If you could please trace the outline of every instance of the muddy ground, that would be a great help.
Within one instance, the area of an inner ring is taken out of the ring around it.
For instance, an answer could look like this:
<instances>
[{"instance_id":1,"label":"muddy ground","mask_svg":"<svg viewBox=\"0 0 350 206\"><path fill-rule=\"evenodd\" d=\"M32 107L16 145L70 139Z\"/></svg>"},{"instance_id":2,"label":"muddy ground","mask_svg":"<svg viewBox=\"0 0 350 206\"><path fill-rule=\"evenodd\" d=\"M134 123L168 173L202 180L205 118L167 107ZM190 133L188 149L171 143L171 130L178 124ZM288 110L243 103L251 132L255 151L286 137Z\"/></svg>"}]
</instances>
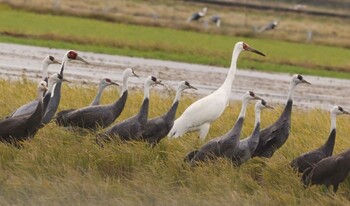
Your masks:
<instances>
[{"instance_id":1,"label":"muddy ground","mask_svg":"<svg viewBox=\"0 0 350 206\"><path fill-rule=\"evenodd\" d=\"M187 80L199 89L195 92L201 95L207 94L218 88L224 80L228 72L228 68L182 63L170 61L166 61L110 55L78 51L79 55L91 63L89 66L78 62L69 62L65 71L65 77L74 80L74 84L91 83L97 83L102 78L107 77L117 81L121 82L121 74L125 68L130 67L134 69L142 78L152 74L160 78L171 87L175 87L176 83L182 80ZM52 55L60 60L67 50L37 47L3 43L0 43L0 77L4 79L10 79L12 80L20 78L24 75L30 79L37 80L41 79L41 68L43 58L47 55ZM294 93L295 105L301 107L330 109L334 105L341 105L350 110L350 98L349 94L350 84L350 80L345 80L330 78L326 78L304 75L305 79L312 83L312 85L299 85ZM261 72L239 69L233 84L232 93L232 99L236 100L240 98L245 91L251 90L264 98L270 102L283 103L286 99L291 75L285 74ZM130 81L130 86L142 86L143 82L143 78L136 79L132 78ZM59 71L59 65L52 65L48 68L50 73Z\"/></svg>"}]
</instances>

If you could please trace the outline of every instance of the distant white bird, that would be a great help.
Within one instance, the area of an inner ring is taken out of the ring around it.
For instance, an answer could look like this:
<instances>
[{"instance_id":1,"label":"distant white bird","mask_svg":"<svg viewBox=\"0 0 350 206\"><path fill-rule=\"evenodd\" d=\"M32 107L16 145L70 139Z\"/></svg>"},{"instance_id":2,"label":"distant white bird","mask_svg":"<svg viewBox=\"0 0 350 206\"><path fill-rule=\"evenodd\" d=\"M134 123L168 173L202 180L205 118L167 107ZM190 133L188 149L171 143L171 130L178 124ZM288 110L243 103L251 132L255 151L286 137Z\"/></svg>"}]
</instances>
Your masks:
<instances>
[{"instance_id":1,"label":"distant white bird","mask_svg":"<svg viewBox=\"0 0 350 206\"><path fill-rule=\"evenodd\" d=\"M196 21L197 21L201 18L205 16L207 11L207 7L204 7L202 11L194 13L188 18L187 22Z\"/></svg>"},{"instance_id":2,"label":"distant white bird","mask_svg":"<svg viewBox=\"0 0 350 206\"><path fill-rule=\"evenodd\" d=\"M243 42L238 42L234 47L232 57L231 66L227 76L224 82L221 87L214 92L209 95L202 98L190 105L178 119L174 123L174 125L168 135L168 137L178 138L187 132L199 130L199 135L200 139L204 140L209 130L211 122L215 120L220 117L223 112L228 105L230 97L232 84L236 73L236 64L239 54L243 51L250 51L256 53L260 55L265 56L264 54L251 47L247 44Z\"/></svg>"}]
</instances>

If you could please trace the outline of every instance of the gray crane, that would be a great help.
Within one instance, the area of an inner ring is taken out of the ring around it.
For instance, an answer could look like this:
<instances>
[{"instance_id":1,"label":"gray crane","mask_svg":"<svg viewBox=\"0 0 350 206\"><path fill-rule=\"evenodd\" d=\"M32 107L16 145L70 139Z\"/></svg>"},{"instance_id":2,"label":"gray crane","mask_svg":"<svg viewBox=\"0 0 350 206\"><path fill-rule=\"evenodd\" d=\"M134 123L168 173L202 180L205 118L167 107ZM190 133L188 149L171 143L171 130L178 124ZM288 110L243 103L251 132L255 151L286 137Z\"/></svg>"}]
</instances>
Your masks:
<instances>
[{"instance_id":1,"label":"gray crane","mask_svg":"<svg viewBox=\"0 0 350 206\"><path fill-rule=\"evenodd\" d=\"M23 105L11 113L7 118L10 117L27 115L33 113L37 106L37 100L35 100ZM48 73L48 69L49 65L54 64L59 64L61 63L52 56L49 55L44 58L42 66L42 79L48 83L48 77L49 79Z\"/></svg>"},{"instance_id":2,"label":"gray crane","mask_svg":"<svg viewBox=\"0 0 350 206\"><path fill-rule=\"evenodd\" d=\"M102 94L103 90L107 87L111 85L115 85L119 86L120 85L113 81L108 78L103 78L105 79L101 79L100 82L98 90L96 95L92 102L90 103L89 107L93 106L97 106L100 105L100 101ZM58 113L60 114L65 114L70 113L77 110L78 109L66 109L68 110L63 110Z\"/></svg>"},{"instance_id":3,"label":"gray crane","mask_svg":"<svg viewBox=\"0 0 350 206\"><path fill-rule=\"evenodd\" d=\"M243 124L246 111L248 104L251 100L262 99L255 95L253 91L248 91L243 95L241 111L232 129L228 132L222 136L213 139L208 142L202 146L199 150L190 152L185 159L186 161L190 161L191 165L194 166L201 161L205 161L209 159L213 159L217 157L232 157L233 153L233 149L238 145L240 139L240 135Z\"/></svg>"},{"instance_id":4,"label":"gray crane","mask_svg":"<svg viewBox=\"0 0 350 206\"><path fill-rule=\"evenodd\" d=\"M333 187L334 193L336 193L338 189L339 184L343 182L348 175L350 170L350 149L346 151L337 155L328 157L323 159L316 164L311 171L310 174L305 183L307 185L325 185L328 189L331 184Z\"/></svg>"},{"instance_id":5,"label":"gray crane","mask_svg":"<svg viewBox=\"0 0 350 206\"><path fill-rule=\"evenodd\" d=\"M260 115L262 110L266 108L273 109L273 107L269 106L266 102L265 100L258 100L255 106L255 125L252 133L251 136L239 141L238 145L233 150L233 155L229 158L233 161L234 165L239 166L250 159L253 153L258 145L259 141L260 129Z\"/></svg>"},{"instance_id":6,"label":"gray crane","mask_svg":"<svg viewBox=\"0 0 350 206\"><path fill-rule=\"evenodd\" d=\"M114 122L116 118L120 115L124 108L128 95L128 83L129 77L134 77L132 76L139 77L135 73L131 68L127 68L123 73L123 86L120 98L115 101L114 103L106 105L89 106L79 109L72 111L65 111L59 112L56 116L56 123L60 126L66 127L71 126L85 128L95 130L100 127L103 128L107 127Z\"/></svg>"},{"instance_id":7,"label":"gray crane","mask_svg":"<svg viewBox=\"0 0 350 206\"><path fill-rule=\"evenodd\" d=\"M290 132L291 122L291 116L293 101L293 93L297 85L301 83L310 84L309 82L304 79L301 75L297 74L292 77L290 84L287 103L283 111L278 120L268 127L260 131L259 143L252 157L257 157L255 156L269 158L273 156L274 152L282 146L287 140Z\"/></svg>"},{"instance_id":8,"label":"gray crane","mask_svg":"<svg viewBox=\"0 0 350 206\"><path fill-rule=\"evenodd\" d=\"M53 90L55 84L66 81L67 83L68 81L68 80L62 77L60 74L56 73L47 78L46 77L44 81L48 81L48 89L44 96L44 106L43 110L45 114L45 112L50 101ZM8 117L15 117L24 116L32 114L35 110L38 104L38 99L35 99L29 103L24 105L19 108L10 116Z\"/></svg>"},{"instance_id":9,"label":"gray crane","mask_svg":"<svg viewBox=\"0 0 350 206\"><path fill-rule=\"evenodd\" d=\"M305 182L309 175L314 165L323 159L327 157L332 156L335 143L336 133L336 116L342 114L350 114L349 112L344 110L341 106L336 106L331 109L330 113L331 119L331 123L330 132L327 140L325 144L318 148L309 152L305 153L294 159L291 163L291 167L298 171L298 172L303 174L302 177L303 182Z\"/></svg>"},{"instance_id":10,"label":"gray crane","mask_svg":"<svg viewBox=\"0 0 350 206\"><path fill-rule=\"evenodd\" d=\"M161 116L154 118L151 119L147 121L144 131L142 134L142 140L144 140L153 145L156 145L163 138L168 134L174 123L174 121L179 102L182 92L186 89L193 89L197 90L198 89L194 87L187 81L181 81L178 85L177 91L175 97L171 107L168 112Z\"/></svg>"},{"instance_id":11,"label":"gray crane","mask_svg":"<svg viewBox=\"0 0 350 206\"><path fill-rule=\"evenodd\" d=\"M55 83L52 95L46 110L44 116L42 120L42 124L44 125L49 123L56 112L57 111L61 96L61 90L62 82L60 82L56 84ZM63 77L65 67L68 62L68 61L75 60L81 61L87 64L89 64L88 62L78 55L78 53L72 50L69 50L63 57L62 63L61 64L60 75Z\"/></svg>"},{"instance_id":12,"label":"gray crane","mask_svg":"<svg viewBox=\"0 0 350 206\"><path fill-rule=\"evenodd\" d=\"M123 121L118 123L104 132L98 135L96 140L99 145L104 141L109 140L115 136L117 136L123 140L139 140L142 136L148 117L149 100L150 86L153 85L163 85L160 80L153 76L146 77L144 84L144 96L142 104L139 112L135 115Z\"/></svg>"},{"instance_id":13,"label":"gray crane","mask_svg":"<svg viewBox=\"0 0 350 206\"><path fill-rule=\"evenodd\" d=\"M16 117L10 117L0 121L0 141L15 144L19 141L27 139L35 135L36 131L38 130L41 123L41 120L43 116L43 95L47 88L47 84L45 81L41 81L38 86L37 93L38 104L35 110L31 115Z\"/></svg>"},{"instance_id":14,"label":"gray crane","mask_svg":"<svg viewBox=\"0 0 350 206\"><path fill-rule=\"evenodd\" d=\"M119 86L119 84L113 81L108 78L103 78L105 79L101 79L99 86L98 91L95 97L89 106L93 106L100 105L100 101L102 94L103 90L107 87L111 85L115 85Z\"/></svg>"}]
</instances>

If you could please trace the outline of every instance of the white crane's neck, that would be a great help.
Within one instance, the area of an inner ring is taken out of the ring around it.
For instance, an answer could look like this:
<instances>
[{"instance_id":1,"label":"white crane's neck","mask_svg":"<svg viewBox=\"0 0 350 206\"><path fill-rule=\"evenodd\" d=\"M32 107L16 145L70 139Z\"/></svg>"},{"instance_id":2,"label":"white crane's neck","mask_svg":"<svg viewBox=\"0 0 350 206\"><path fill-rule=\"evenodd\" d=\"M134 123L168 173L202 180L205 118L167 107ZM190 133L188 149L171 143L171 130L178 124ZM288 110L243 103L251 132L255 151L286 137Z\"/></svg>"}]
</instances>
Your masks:
<instances>
[{"instance_id":1,"label":"white crane's neck","mask_svg":"<svg viewBox=\"0 0 350 206\"><path fill-rule=\"evenodd\" d=\"M150 90L150 84L146 81L144 85L144 100L148 98L149 98Z\"/></svg>"},{"instance_id":2,"label":"white crane's neck","mask_svg":"<svg viewBox=\"0 0 350 206\"><path fill-rule=\"evenodd\" d=\"M295 89L297 85L298 84L296 84L293 82L291 82L289 88L288 96L288 100L293 100L293 94Z\"/></svg>"},{"instance_id":3,"label":"white crane's neck","mask_svg":"<svg viewBox=\"0 0 350 206\"><path fill-rule=\"evenodd\" d=\"M246 114L246 111L249 101L248 99L243 99L242 103L241 112L240 110L239 118L244 118Z\"/></svg>"},{"instance_id":4,"label":"white crane's neck","mask_svg":"<svg viewBox=\"0 0 350 206\"><path fill-rule=\"evenodd\" d=\"M260 124L260 118L261 110L262 109L258 108L255 110L255 127L259 122Z\"/></svg>"},{"instance_id":5,"label":"white crane's neck","mask_svg":"<svg viewBox=\"0 0 350 206\"><path fill-rule=\"evenodd\" d=\"M42 76L44 79L49 77L48 73L48 69L49 63L48 62L44 60L42 67Z\"/></svg>"},{"instance_id":6,"label":"white crane's neck","mask_svg":"<svg viewBox=\"0 0 350 206\"><path fill-rule=\"evenodd\" d=\"M122 92L120 96L122 96L123 93L128 90L128 75L124 75L123 77L123 81Z\"/></svg>"},{"instance_id":7,"label":"white crane's neck","mask_svg":"<svg viewBox=\"0 0 350 206\"><path fill-rule=\"evenodd\" d=\"M66 65L68 61L68 56L66 55L64 55L62 61L60 70L60 74L63 75L63 72Z\"/></svg>"},{"instance_id":8,"label":"white crane's neck","mask_svg":"<svg viewBox=\"0 0 350 206\"><path fill-rule=\"evenodd\" d=\"M178 88L177 92L176 93L175 100L174 98L173 104L179 101L183 92L183 89L182 88Z\"/></svg>"},{"instance_id":9,"label":"white crane's neck","mask_svg":"<svg viewBox=\"0 0 350 206\"><path fill-rule=\"evenodd\" d=\"M330 118L331 116L331 123L330 132L334 129L336 129L336 116L338 116L334 113L331 113Z\"/></svg>"},{"instance_id":10,"label":"white crane's neck","mask_svg":"<svg viewBox=\"0 0 350 206\"><path fill-rule=\"evenodd\" d=\"M242 51L236 48L233 51L232 57L231 64L228 74L221 88L224 88L227 93L230 93L232 87L233 81L235 77L237 65L237 61L240 53Z\"/></svg>"}]
</instances>

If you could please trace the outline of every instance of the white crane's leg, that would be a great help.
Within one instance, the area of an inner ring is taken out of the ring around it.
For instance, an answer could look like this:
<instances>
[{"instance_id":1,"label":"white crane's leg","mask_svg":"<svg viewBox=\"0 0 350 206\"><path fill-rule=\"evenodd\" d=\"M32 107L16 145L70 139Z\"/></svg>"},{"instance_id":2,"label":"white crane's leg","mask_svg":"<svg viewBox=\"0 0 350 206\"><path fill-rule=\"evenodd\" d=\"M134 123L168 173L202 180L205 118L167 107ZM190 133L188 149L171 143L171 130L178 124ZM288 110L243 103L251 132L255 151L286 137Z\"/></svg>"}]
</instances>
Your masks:
<instances>
[{"instance_id":1,"label":"white crane's leg","mask_svg":"<svg viewBox=\"0 0 350 206\"><path fill-rule=\"evenodd\" d=\"M206 137L209 131L210 127L210 123L206 123L199 127L199 137L201 140L205 140Z\"/></svg>"}]
</instances>

